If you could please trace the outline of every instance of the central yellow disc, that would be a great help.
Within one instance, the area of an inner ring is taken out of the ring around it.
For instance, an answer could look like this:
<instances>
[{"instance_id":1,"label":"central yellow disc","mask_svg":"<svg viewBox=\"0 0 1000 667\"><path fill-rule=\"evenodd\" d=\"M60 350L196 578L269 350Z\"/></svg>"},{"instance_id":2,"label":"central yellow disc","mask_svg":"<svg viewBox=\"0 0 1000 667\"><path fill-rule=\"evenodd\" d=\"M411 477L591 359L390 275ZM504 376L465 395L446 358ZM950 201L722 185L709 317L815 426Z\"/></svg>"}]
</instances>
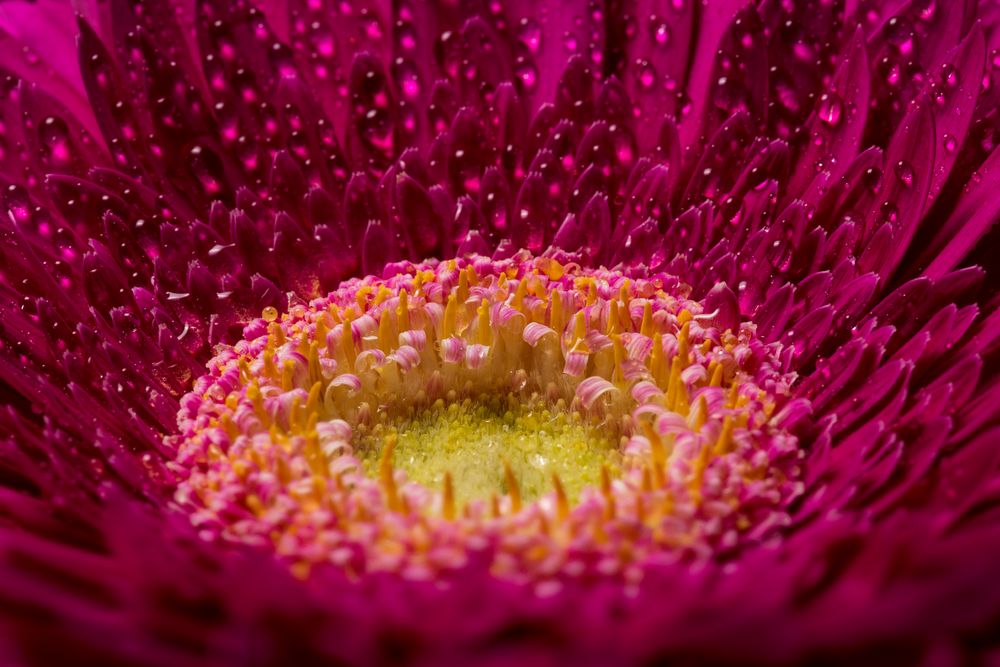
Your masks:
<instances>
[{"instance_id":1,"label":"central yellow disc","mask_svg":"<svg viewBox=\"0 0 1000 667\"><path fill-rule=\"evenodd\" d=\"M182 401L174 467L181 478L175 498L202 531L253 544L271 543L305 573L316 564L332 563L352 573L390 571L424 579L465 566L472 551L481 551L495 575L516 580L544 579L571 562L573 571L634 576L639 563L667 552L678 558L704 558L786 524L783 508L800 492L800 449L784 425L809 409L788 393L795 375L787 371L787 347L757 339L751 323L735 323L688 297L691 288L669 275L587 268L521 253L504 261L477 257L396 267L389 276L349 280L327 297L293 305L281 316L272 308L246 327L243 341L221 351Z\"/></svg>"},{"instance_id":2,"label":"central yellow disc","mask_svg":"<svg viewBox=\"0 0 1000 667\"><path fill-rule=\"evenodd\" d=\"M612 427L587 422L579 413L557 406L546 406L541 400L525 402L512 396L472 399L446 404L442 401L394 418L383 417L373 427L357 434L356 449L370 475L376 475L386 436L394 432L397 437L393 459L395 467L405 470L408 479L430 488L441 488L447 472L452 476L455 498L458 503L504 496L511 492L507 470L508 465L524 501L532 501L551 491L553 474L558 476L570 501L575 500L584 487L599 485L602 466L617 468L619 436Z\"/></svg>"}]
</instances>

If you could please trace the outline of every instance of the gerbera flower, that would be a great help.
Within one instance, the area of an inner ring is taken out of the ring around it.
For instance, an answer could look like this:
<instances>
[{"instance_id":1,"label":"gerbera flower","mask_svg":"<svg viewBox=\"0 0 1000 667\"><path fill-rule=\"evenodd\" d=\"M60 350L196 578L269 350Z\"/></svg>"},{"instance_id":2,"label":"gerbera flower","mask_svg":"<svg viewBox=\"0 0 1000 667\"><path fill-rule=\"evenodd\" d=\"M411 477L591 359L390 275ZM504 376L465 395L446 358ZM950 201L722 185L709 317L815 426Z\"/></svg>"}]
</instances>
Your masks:
<instances>
[{"instance_id":1,"label":"gerbera flower","mask_svg":"<svg viewBox=\"0 0 1000 667\"><path fill-rule=\"evenodd\" d=\"M0 218L0 657L11 664L456 663L592 664L862 662L984 663L996 658L1000 600L999 296L996 263L999 10L992 2L927 0L479 2L80 2L1 3Z\"/></svg>"}]
</instances>

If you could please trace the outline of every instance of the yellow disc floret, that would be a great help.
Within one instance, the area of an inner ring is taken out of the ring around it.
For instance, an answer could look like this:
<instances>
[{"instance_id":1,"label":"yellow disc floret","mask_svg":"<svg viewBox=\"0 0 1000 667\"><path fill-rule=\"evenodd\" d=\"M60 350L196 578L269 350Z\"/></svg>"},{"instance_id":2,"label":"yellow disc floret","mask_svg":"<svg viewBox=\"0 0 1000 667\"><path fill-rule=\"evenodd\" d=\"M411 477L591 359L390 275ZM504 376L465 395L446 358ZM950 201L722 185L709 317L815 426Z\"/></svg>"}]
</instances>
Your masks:
<instances>
[{"instance_id":1,"label":"yellow disc floret","mask_svg":"<svg viewBox=\"0 0 1000 667\"><path fill-rule=\"evenodd\" d=\"M408 479L430 488L443 488L445 476L451 474L453 481L453 499L461 506L475 499L488 500L494 495L508 495L504 463L510 466L524 501L532 502L553 490L553 476L558 478L570 500L577 501L583 488L597 486L603 466L619 467L619 439L611 430L588 422L577 412L569 410L563 401L550 407L538 397L526 403L512 393L505 397L484 396L448 403L439 398L431 407L379 420L373 427L359 431L355 439L355 449L370 475L377 469L387 433L396 433L393 463L405 472Z\"/></svg>"}]
</instances>

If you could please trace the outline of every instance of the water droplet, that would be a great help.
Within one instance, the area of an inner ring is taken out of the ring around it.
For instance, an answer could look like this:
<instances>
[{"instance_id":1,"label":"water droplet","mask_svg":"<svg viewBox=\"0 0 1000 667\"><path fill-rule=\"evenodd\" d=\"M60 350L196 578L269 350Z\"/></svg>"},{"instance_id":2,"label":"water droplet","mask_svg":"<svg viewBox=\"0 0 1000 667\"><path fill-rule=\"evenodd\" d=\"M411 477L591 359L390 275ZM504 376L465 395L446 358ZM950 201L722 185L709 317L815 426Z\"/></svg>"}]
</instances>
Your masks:
<instances>
[{"instance_id":1,"label":"water droplet","mask_svg":"<svg viewBox=\"0 0 1000 667\"><path fill-rule=\"evenodd\" d=\"M872 168L867 169L861 177L863 183L869 190L874 191L878 189L881 182L882 172L879 168L872 167Z\"/></svg>"},{"instance_id":2,"label":"water droplet","mask_svg":"<svg viewBox=\"0 0 1000 667\"><path fill-rule=\"evenodd\" d=\"M951 64L943 64L941 70L941 80L943 84L949 88L953 88L957 86L959 82L959 74L956 67Z\"/></svg>"},{"instance_id":3,"label":"water droplet","mask_svg":"<svg viewBox=\"0 0 1000 667\"><path fill-rule=\"evenodd\" d=\"M527 92L533 90L537 82L538 71L532 63L524 61L515 69L515 74L522 83Z\"/></svg>"},{"instance_id":4,"label":"water droplet","mask_svg":"<svg viewBox=\"0 0 1000 667\"><path fill-rule=\"evenodd\" d=\"M984 152L990 152L995 148L996 144L994 134L992 129L986 128L983 133L983 135L980 140L980 145Z\"/></svg>"},{"instance_id":5,"label":"water droplet","mask_svg":"<svg viewBox=\"0 0 1000 667\"><path fill-rule=\"evenodd\" d=\"M416 36L412 25L408 23L403 23L397 27L396 34L397 42L402 50L411 51L416 47Z\"/></svg>"},{"instance_id":6,"label":"water droplet","mask_svg":"<svg viewBox=\"0 0 1000 667\"><path fill-rule=\"evenodd\" d=\"M894 223L898 220L899 211L895 204L891 201L887 201L882 204L881 208L882 218L885 222Z\"/></svg>"},{"instance_id":7,"label":"water droplet","mask_svg":"<svg viewBox=\"0 0 1000 667\"><path fill-rule=\"evenodd\" d=\"M365 32L369 40L376 41L382 38L382 30L378 20L374 17L369 17L365 26Z\"/></svg>"},{"instance_id":8,"label":"water droplet","mask_svg":"<svg viewBox=\"0 0 1000 667\"><path fill-rule=\"evenodd\" d=\"M883 71L886 82L890 87L895 87L900 83L902 76L900 67L898 63L893 62L887 58L883 58L880 62L881 68Z\"/></svg>"},{"instance_id":9,"label":"water droplet","mask_svg":"<svg viewBox=\"0 0 1000 667\"><path fill-rule=\"evenodd\" d=\"M68 127L63 120L55 117L47 117L39 131L43 150L47 159L55 165L65 166L72 160L72 150L70 146Z\"/></svg>"},{"instance_id":10,"label":"water droplet","mask_svg":"<svg viewBox=\"0 0 1000 667\"><path fill-rule=\"evenodd\" d=\"M912 27L907 19L901 16L897 16L890 19L886 24L884 30L884 34L887 41L898 49L901 54L908 55L912 53L914 45L913 37L914 35Z\"/></svg>"},{"instance_id":11,"label":"water droplet","mask_svg":"<svg viewBox=\"0 0 1000 667\"><path fill-rule=\"evenodd\" d=\"M907 161L901 160L895 164L895 173L897 177L904 186L908 188L913 187L915 176L912 166Z\"/></svg>"},{"instance_id":12,"label":"water droplet","mask_svg":"<svg viewBox=\"0 0 1000 667\"><path fill-rule=\"evenodd\" d=\"M913 7L917 10L919 18L924 21L928 21L933 18L936 10L936 0L914 0Z\"/></svg>"},{"instance_id":13,"label":"water droplet","mask_svg":"<svg viewBox=\"0 0 1000 667\"><path fill-rule=\"evenodd\" d=\"M332 58L335 54L335 41L332 32L324 25L317 22L313 24L314 28L311 36L314 52L325 58Z\"/></svg>"},{"instance_id":14,"label":"water droplet","mask_svg":"<svg viewBox=\"0 0 1000 667\"><path fill-rule=\"evenodd\" d=\"M669 43L671 36L669 25L665 22L656 22L654 21L651 27L652 32L652 36L654 43L660 46L665 46Z\"/></svg>"},{"instance_id":15,"label":"water droplet","mask_svg":"<svg viewBox=\"0 0 1000 667\"><path fill-rule=\"evenodd\" d=\"M840 123L843 113L843 104L840 97L836 93L830 92L821 96L819 106L819 116L821 121L825 124L831 127L835 127Z\"/></svg>"},{"instance_id":16,"label":"water droplet","mask_svg":"<svg viewBox=\"0 0 1000 667\"><path fill-rule=\"evenodd\" d=\"M196 146L190 150L190 169L199 182L207 195L214 196L222 191L222 163L214 153L204 150L200 146Z\"/></svg>"},{"instance_id":17,"label":"water droplet","mask_svg":"<svg viewBox=\"0 0 1000 667\"><path fill-rule=\"evenodd\" d=\"M654 85L656 78L656 71L652 64L647 61L641 61L641 62L637 71L637 79L642 88L649 90Z\"/></svg>"},{"instance_id":18,"label":"water droplet","mask_svg":"<svg viewBox=\"0 0 1000 667\"><path fill-rule=\"evenodd\" d=\"M415 99L420 93L420 87L416 69L411 61L407 60L399 59L394 68L395 77L400 90L405 98L411 100Z\"/></svg>"},{"instance_id":19,"label":"water droplet","mask_svg":"<svg viewBox=\"0 0 1000 667\"><path fill-rule=\"evenodd\" d=\"M956 151L957 145L957 141L955 137L951 134L945 133L943 136L943 145L947 153L952 153Z\"/></svg>"},{"instance_id":20,"label":"water droplet","mask_svg":"<svg viewBox=\"0 0 1000 667\"><path fill-rule=\"evenodd\" d=\"M527 48L530 53L534 54L538 52L540 48L542 35L540 26L535 20L528 18L524 18L521 22L517 35L520 42Z\"/></svg>"}]
</instances>

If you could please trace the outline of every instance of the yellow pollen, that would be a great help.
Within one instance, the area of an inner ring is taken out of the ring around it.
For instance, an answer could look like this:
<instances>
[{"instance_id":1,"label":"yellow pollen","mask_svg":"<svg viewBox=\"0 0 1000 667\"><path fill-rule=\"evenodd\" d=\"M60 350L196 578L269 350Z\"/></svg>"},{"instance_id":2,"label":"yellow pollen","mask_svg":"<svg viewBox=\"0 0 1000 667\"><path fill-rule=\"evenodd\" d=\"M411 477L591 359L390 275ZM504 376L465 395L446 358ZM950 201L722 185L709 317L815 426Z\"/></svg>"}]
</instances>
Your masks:
<instances>
[{"instance_id":1,"label":"yellow pollen","mask_svg":"<svg viewBox=\"0 0 1000 667\"><path fill-rule=\"evenodd\" d=\"M400 415L377 424L356 438L357 450L367 470L384 474L383 465L395 466L406 472L407 478L430 488L452 488L454 506L474 500L487 500L491 494L513 495L506 468L512 471L521 500L530 502L553 490L552 475L558 475L562 492L569 501L576 501L583 488L599 484L602 467L614 467L619 435L604 426L592 424L567 409L547 406L539 401L525 403L491 398L446 404L439 402L410 416ZM392 452L385 452L391 441Z\"/></svg>"}]
</instances>

